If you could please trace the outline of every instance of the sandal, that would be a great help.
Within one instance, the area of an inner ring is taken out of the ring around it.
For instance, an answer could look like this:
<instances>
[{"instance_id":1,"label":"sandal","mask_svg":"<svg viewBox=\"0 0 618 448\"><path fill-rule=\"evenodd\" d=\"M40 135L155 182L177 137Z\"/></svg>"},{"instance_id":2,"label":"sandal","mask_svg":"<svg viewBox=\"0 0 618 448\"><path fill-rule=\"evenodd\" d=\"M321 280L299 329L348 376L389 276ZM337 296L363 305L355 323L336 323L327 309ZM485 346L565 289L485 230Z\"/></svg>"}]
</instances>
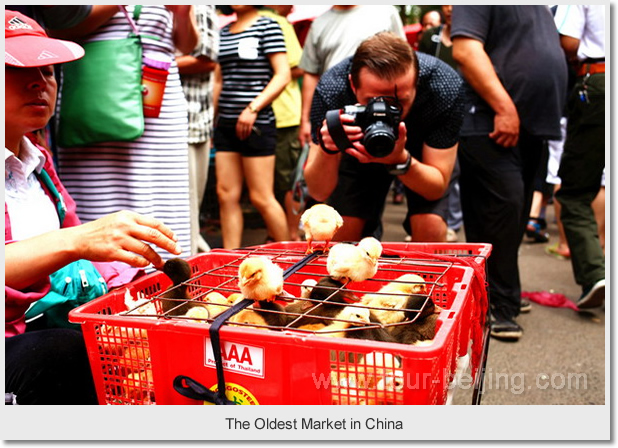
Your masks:
<instances>
[{"instance_id":1,"label":"sandal","mask_svg":"<svg viewBox=\"0 0 618 448\"><path fill-rule=\"evenodd\" d=\"M527 237L533 239L537 243L543 243L549 241L549 233L545 232L542 227L540 221L542 219L530 217L527 225L525 233Z\"/></svg>"},{"instance_id":2,"label":"sandal","mask_svg":"<svg viewBox=\"0 0 618 448\"><path fill-rule=\"evenodd\" d=\"M559 243L549 246L545 247L545 252L549 255L553 256L561 260L566 260L570 259L570 253L566 253L558 251L558 247Z\"/></svg>"}]
</instances>

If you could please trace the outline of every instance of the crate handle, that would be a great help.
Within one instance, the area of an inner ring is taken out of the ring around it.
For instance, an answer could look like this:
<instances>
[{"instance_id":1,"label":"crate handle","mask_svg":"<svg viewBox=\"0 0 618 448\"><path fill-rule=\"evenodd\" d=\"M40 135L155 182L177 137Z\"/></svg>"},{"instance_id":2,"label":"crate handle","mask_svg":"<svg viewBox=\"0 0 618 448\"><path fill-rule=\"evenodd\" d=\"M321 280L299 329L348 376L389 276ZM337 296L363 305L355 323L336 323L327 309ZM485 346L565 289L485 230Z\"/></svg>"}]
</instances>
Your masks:
<instances>
[{"instance_id":1,"label":"crate handle","mask_svg":"<svg viewBox=\"0 0 618 448\"><path fill-rule=\"evenodd\" d=\"M198 382L189 377L182 375L178 375L173 381L173 387L178 393L190 399L207 401L216 404L221 405L236 404L228 400L220 401L217 393L208 389Z\"/></svg>"}]
</instances>

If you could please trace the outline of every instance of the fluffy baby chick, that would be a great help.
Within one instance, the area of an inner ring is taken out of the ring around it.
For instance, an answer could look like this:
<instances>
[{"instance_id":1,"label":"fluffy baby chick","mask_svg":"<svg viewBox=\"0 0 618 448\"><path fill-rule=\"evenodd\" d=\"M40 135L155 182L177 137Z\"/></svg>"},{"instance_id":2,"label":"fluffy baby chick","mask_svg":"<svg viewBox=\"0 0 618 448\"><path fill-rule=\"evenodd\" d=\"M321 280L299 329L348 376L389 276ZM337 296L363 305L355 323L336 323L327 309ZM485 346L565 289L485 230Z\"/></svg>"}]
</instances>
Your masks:
<instances>
[{"instance_id":1,"label":"fluffy baby chick","mask_svg":"<svg viewBox=\"0 0 618 448\"><path fill-rule=\"evenodd\" d=\"M368 293L363 296L361 303L368 306L378 308L389 308L389 310L384 310L376 309L372 310L378 319L384 324L389 324L401 322L405 319L406 315L404 311L395 311L405 309L410 295L415 294L424 294L426 290L426 286L423 278L415 274L406 274L385 285L375 294Z\"/></svg>"},{"instance_id":2,"label":"fluffy baby chick","mask_svg":"<svg viewBox=\"0 0 618 448\"><path fill-rule=\"evenodd\" d=\"M283 269L264 256L246 258L239 266L239 287L244 297L257 301L274 301L277 296L283 294Z\"/></svg>"},{"instance_id":3,"label":"fluffy baby chick","mask_svg":"<svg viewBox=\"0 0 618 448\"><path fill-rule=\"evenodd\" d=\"M338 319L318 330L316 333L322 336L333 337L347 338L354 331L341 331L370 324L370 313L368 309L354 306L346 306L337 316Z\"/></svg>"},{"instance_id":4,"label":"fluffy baby chick","mask_svg":"<svg viewBox=\"0 0 618 448\"><path fill-rule=\"evenodd\" d=\"M262 330L269 330L269 327L284 327L288 321L287 315L283 314L284 308L276 302L263 301L257 304L245 309L230 317L229 322L234 326L240 326L245 327L249 325ZM246 324L244 325L233 325L235 324Z\"/></svg>"},{"instance_id":5,"label":"fluffy baby chick","mask_svg":"<svg viewBox=\"0 0 618 448\"><path fill-rule=\"evenodd\" d=\"M124 300L127 311L126 315L139 315L153 317L157 315L156 307L153 301L146 299L143 293L139 292L138 291L137 298L133 297L128 289L125 292Z\"/></svg>"},{"instance_id":6,"label":"fluffy baby chick","mask_svg":"<svg viewBox=\"0 0 618 448\"><path fill-rule=\"evenodd\" d=\"M317 283L311 290L309 297L310 301L301 300L289 305L284 309L289 313L306 314L297 320L292 325L297 328L301 326L312 324L321 324L328 325L331 321L322 317L332 318L337 316L345 306L341 304L354 303L359 300L350 290L342 289L344 284L328 276L320 279ZM292 316L293 320L299 316Z\"/></svg>"},{"instance_id":7,"label":"fluffy baby chick","mask_svg":"<svg viewBox=\"0 0 618 448\"><path fill-rule=\"evenodd\" d=\"M128 374L123 383L123 397L132 400L146 404L149 403L154 403L155 399L154 392L154 388L152 371L150 369Z\"/></svg>"},{"instance_id":8,"label":"fluffy baby chick","mask_svg":"<svg viewBox=\"0 0 618 448\"><path fill-rule=\"evenodd\" d=\"M343 220L339 213L332 207L325 204L316 204L304 212L301 217L301 221L304 230L307 243L307 253L311 253L315 250L313 246L313 241L324 241L323 251L327 251L330 242L339 228L343 225Z\"/></svg>"},{"instance_id":9,"label":"fluffy baby chick","mask_svg":"<svg viewBox=\"0 0 618 448\"><path fill-rule=\"evenodd\" d=\"M382 245L378 240L372 237L365 237L356 245L345 243L339 243L333 246L330 250L327 259L327 270L330 276L342 282L351 281L360 282L373 277L377 273L378 267L378 260L382 252Z\"/></svg>"},{"instance_id":10,"label":"fluffy baby chick","mask_svg":"<svg viewBox=\"0 0 618 448\"><path fill-rule=\"evenodd\" d=\"M386 329L382 327L382 324L372 311L369 311L370 321L374 328L360 328L357 330L349 333L348 338L353 339L361 339L384 342L397 342L390 333Z\"/></svg>"},{"instance_id":11,"label":"fluffy baby chick","mask_svg":"<svg viewBox=\"0 0 618 448\"><path fill-rule=\"evenodd\" d=\"M228 303L233 304L231 305L235 304L240 301L243 300L243 297L241 293L233 293L228 296Z\"/></svg>"},{"instance_id":12,"label":"fluffy baby chick","mask_svg":"<svg viewBox=\"0 0 618 448\"><path fill-rule=\"evenodd\" d=\"M210 313L207 307L198 305L193 307L188 310L185 316L190 318L199 323L206 323L207 319L211 317Z\"/></svg>"},{"instance_id":13,"label":"fluffy baby chick","mask_svg":"<svg viewBox=\"0 0 618 448\"><path fill-rule=\"evenodd\" d=\"M401 359L389 353L375 352L371 352L363 356L356 368L359 383L363 387L374 389L380 380L384 379L386 376L395 374L397 370L401 369Z\"/></svg>"},{"instance_id":14,"label":"fluffy baby chick","mask_svg":"<svg viewBox=\"0 0 618 448\"><path fill-rule=\"evenodd\" d=\"M188 310L194 305L188 301L191 299L188 291L188 287L185 283L191 278L191 268L188 262L180 258L173 258L166 261L163 267L163 271L170 279L174 284L162 294L160 299L163 312L170 316L180 316L185 315Z\"/></svg>"},{"instance_id":15,"label":"fluffy baby chick","mask_svg":"<svg viewBox=\"0 0 618 448\"><path fill-rule=\"evenodd\" d=\"M305 299L310 299L310 296L312 289L317 283L317 281L313 279L307 279L302 282L300 289L300 297L285 306L285 310L292 313L301 314L307 309L313 306L310 302Z\"/></svg>"},{"instance_id":16,"label":"fluffy baby chick","mask_svg":"<svg viewBox=\"0 0 618 448\"><path fill-rule=\"evenodd\" d=\"M318 282L314 279L307 279L302 282L300 289L300 298L303 299L309 298L312 290L313 288L317 283Z\"/></svg>"},{"instance_id":17,"label":"fluffy baby chick","mask_svg":"<svg viewBox=\"0 0 618 448\"><path fill-rule=\"evenodd\" d=\"M374 328L362 328L372 324L380 325L380 323L375 316L371 313L369 309L363 307L347 306L335 316L337 320L325 325L320 323L311 325L306 325L300 328L311 330L322 336L337 337L342 337L352 339L362 339L385 342L395 342L394 338L383 328L378 327ZM353 328L355 329L352 331L331 332L334 330L345 330Z\"/></svg>"},{"instance_id":18,"label":"fluffy baby chick","mask_svg":"<svg viewBox=\"0 0 618 448\"><path fill-rule=\"evenodd\" d=\"M394 326L391 331L391 335L395 338L396 341L405 344L414 344L420 341L430 341L435 337L437 320L442 309L434 304L433 299L420 295L411 295L405 307L409 310L405 312L410 322L405 325Z\"/></svg>"},{"instance_id":19,"label":"fluffy baby chick","mask_svg":"<svg viewBox=\"0 0 618 448\"><path fill-rule=\"evenodd\" d=\"M229 307L224 305L231 305L228 298L227 298L222 294L213 290L204 297L204 302L208 302L204 305L209 312L211 319L228 309Z\"/></svg>"}]
</instances>

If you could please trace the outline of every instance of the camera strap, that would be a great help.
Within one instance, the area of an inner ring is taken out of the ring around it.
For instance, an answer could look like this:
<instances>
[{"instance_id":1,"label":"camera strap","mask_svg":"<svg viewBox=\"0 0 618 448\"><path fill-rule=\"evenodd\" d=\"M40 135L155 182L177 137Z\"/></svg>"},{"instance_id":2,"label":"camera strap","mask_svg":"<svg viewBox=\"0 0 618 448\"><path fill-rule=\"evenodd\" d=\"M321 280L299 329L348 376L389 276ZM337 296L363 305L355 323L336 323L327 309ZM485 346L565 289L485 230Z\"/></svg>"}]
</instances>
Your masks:
<instances>
[{"instance_id":1,"label":"camera strap","mask_svg":"<svg viewBox=\"0 0 618 448\"><path fill-rule=\"evenodd\" d=\"M345 151L348 148L353 146L351 141L348 138L340 119L341 111L339 110L331 110L326 113L326 122L329 133L334 142L339 150L339 151L328 150L322 143L322 149L329 154L334 154Z\"/></svg>"}]
</instances>

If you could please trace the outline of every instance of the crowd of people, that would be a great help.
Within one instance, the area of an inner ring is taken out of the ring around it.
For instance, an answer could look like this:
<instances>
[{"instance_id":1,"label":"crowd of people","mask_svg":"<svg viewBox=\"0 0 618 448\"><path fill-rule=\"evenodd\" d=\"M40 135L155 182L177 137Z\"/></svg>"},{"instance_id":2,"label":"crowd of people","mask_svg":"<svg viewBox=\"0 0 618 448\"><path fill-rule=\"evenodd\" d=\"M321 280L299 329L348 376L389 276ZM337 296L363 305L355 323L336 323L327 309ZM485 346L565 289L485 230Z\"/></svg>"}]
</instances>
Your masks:
<instances>
[{"instance_id":1,"label":"crowd of people","mask_svg":"<svg viewBox=\"0 0 618 448\"><path fill-rule=\"evenodd\" d=\"M382 237L382 214L393 182L402 187L408 211L403 226L413 242L453 242L463 227L466 241L493 244L488 266L492 337L517 341L524 333L515 318L530 307L522 300L517 251L525 235L538 231L539 218L533 199L536 181L550 170L560 187L551 193L564 237L558 252L572 261L575 280L583 289L577 304L581 309L602 307L605 295L604 219L595 214L592 204L604 185L605 149L604 72L605 6L444 6L423 15L423 30L414 46L407 40L399 13L394 6L336 5L315 19L302 43L287 18L292 5L168 6L62 5L5 7L5 282L6 390L15 394L18 404L57 403L53 390L64 389L66 403L96 404L83 338L78 330L30 327L24 317L28 307L51 291L50 275L77 260L91 260L111 288L122 286L176 256L185 257L210 250L200 231L200 209L204 199L209 165L214 163L223 248L240 248L244 231L242 201L244 191L265 222L269 241L302 239L292 182L303 147L309 150L303 169L309 202L329 203L342 215L344 223L335 238L353 242L367 236ZM77 147L58 146L54 135L62 109L63 64L83 59L86 44L120 38L138 32L144 57L169 61L159 116L145 116L143 135L130 141L99 142ZM563 142L562 156L548 158L548 142ZM221 28L220 15L235 16Z\"/></svg>"}]
</instances>

